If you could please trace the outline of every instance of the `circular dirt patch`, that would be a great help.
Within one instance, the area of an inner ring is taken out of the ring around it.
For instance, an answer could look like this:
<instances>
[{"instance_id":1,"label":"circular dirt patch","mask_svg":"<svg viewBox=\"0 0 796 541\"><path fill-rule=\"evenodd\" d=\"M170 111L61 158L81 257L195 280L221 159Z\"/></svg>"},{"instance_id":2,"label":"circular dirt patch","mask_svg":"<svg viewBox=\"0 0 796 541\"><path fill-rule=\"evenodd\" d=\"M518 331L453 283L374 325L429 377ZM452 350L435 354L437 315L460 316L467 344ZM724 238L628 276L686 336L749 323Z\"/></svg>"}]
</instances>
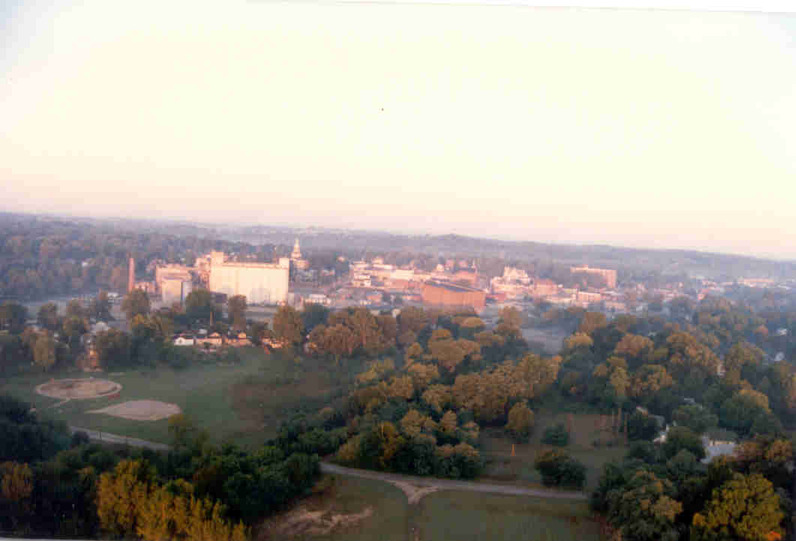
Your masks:
<instances>
[{"instance_id":1,"label":"circular dirt patch","mask_svg":"<svg viewBox=\"0 0 796 541\"><path fill-rule=\"evenodd\" d=\"M152 400L134 400L106 407L101 409L88 411L88 413L102 413L116 417L141 421L155 421L168 418L181 413L181 409L175 404Z\"/></svg>"},{"instance_id":2,"label":"circular dirt patch","mask_svg":"<svg viewBox=\"0 0 796 541\"><path fill-rule=\"evenodd\" d=\"M121 384L103 379L85 378L83 379L70 379L52 380L46 383L38 385L35 390L38 394L54 398L63 399L89 399L111 395L119 392L122 388Z\"/></svg>"}]
</instances>

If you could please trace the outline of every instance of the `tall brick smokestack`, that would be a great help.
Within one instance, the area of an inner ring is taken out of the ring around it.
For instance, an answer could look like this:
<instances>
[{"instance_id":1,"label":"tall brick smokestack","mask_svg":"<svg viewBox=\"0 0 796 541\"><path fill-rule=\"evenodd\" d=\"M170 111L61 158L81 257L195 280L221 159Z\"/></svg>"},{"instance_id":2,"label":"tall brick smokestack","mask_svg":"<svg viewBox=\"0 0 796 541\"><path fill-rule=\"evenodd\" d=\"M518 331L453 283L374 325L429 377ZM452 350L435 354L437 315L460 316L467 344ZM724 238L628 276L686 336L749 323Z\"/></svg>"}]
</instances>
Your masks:
<instances>
[{"instance_id":1,"label":"tall brick smokestack","mask_svg":"<svg viewBox=\"0 0 796 541\"><path fill-rule=\"evenodd\" d=\"M135 288L135 262L132 256L129 258L128 281L128 286L127 290L129 294Z\"/></svg>"}]
</instances>

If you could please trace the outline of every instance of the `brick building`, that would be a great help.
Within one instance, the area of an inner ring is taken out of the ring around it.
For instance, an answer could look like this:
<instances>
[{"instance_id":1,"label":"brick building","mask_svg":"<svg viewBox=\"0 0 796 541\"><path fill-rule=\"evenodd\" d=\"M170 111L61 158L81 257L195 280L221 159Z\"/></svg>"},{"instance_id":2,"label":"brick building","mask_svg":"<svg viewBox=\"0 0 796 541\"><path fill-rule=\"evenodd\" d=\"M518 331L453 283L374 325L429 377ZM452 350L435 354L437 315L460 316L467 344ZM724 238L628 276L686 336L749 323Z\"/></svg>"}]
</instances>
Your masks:
<instances>
[{"instance_id":1,"label":"brick building","mask_svg":"<svg viewBox=\"0 0 796 541\"><path fill-rule=\"evenodd\" d=\"M479 313L485 307L486 294L484 291L461 285L439 282L428 282L423 285L422 292L422 301L425 305L444 308L472 308Z\"/></svg>"}]
</instances>

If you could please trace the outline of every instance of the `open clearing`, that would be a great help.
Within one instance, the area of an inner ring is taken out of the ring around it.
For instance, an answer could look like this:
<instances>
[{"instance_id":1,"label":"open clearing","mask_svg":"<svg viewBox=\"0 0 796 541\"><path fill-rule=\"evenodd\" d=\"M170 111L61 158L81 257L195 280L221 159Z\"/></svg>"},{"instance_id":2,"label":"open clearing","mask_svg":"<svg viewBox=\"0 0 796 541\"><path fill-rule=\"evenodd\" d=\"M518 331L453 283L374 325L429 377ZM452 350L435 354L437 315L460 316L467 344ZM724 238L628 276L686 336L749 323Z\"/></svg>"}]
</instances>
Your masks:
<instances>
[{"instance_id":1,"label":"open clearing","mask_svg":"<svg viewBox=\"0 0 796 541\"><path fill-rule=\"evenodd\" d=\"M299 362L276 355L267 355L257 348L240 348L241 364L229 366L207 363L194 365L184 369L174 369L164 366L126 370L109 374L113 383L121 386L118 390L92 398L68 399L59 395L49 396L35 392L38 386L44 386L63 378L86 382L108 381L97 377L92 380L79 371L64 371L48 374L28 374L9 377L0 381L0 393L6 393L30 403L50 417L64 420L70 425L158 442L169 443L168 418L145 421L90 412L132 401L157 401L175 405L199 427L207 431L215 442L232 442L245 446L260 445L276 434L280 422L293 413L320 409L330 398L342 392L358 368L336 370L319 360L307 359Z\"/></svg>"},{"instance_id":2,"label":"open clearing","mask_svg":"<svg viewBox=\"0 0 796 541\"><path fill-rule=\"evenodd\" d=\"M156 421L168 418L181 413L181 409L175 404L152 400L133 400L95 410L89 410L88 413L106 414L116 417L133 420L144 421Z\"/></svg>"},{"instance_id":3,"label":"open clearing","mask_svg":"<svg viewBox=\"0 0 796 541\"><path fill-rule=\"evenodd\" d=\"M542 498L511 496L443 490L427 494L418 503L410 504L404 494L394 486L380 481L339 476L326 476L314 494L283 514L267 521L256 537L260 541L282 539L306 541L365 541L488 540L571 541L597 541L601 539L599 525L591 519L586 502L548 501Z\"/></svg>"},{"instance_id":4,"label":"open clearing","mask_svg":"<svg viewBox=\"0 0 796 541\"><path fill-rule=\"evenodd\" d=\"M554 413L542 410L536 413L534 430L528 443L514 444L515 456L511 456L513 440L508 437L502 429L487 429L481 432L480 442L482 449L482 454L487 461L486 470L480 479L527 484L532 483L541 485L541 477L534 468L534 461L539 454L554 447L542 443L542 437L546 428L558 423L568 425L568 413ZM572 413L572 431L569 444L563 449L587 467L587 480L585 490L589 491L597 486L604 464L612 460L620 460L628 449L622 444L607 444L611 437L609 429L599 429L601 421L599 414ZM602 442L596 446L597 441Z\"/></svg>"}]
</instances>

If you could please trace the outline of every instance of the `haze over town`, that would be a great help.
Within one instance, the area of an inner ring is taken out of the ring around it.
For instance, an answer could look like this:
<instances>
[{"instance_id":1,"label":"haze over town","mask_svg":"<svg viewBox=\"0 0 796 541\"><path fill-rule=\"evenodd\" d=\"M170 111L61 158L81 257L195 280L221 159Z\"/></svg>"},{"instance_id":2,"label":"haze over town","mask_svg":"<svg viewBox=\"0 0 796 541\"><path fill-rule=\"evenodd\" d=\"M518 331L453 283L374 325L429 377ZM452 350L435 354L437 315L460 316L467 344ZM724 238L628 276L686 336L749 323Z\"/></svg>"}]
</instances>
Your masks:
<instances>
[{"instance_id":1,"label":"haze over town","mask_svg":"<svg viewBox=\"0 0 796 541\"><path fill-rule=\"evenodd\" d=\"M289 224L463 234L538 241L706 250L791 259L796 256L794 127L796 123L796 18L791 14L541 9L509 7L323 3L226 3L223 10L201 3L142 3L20 4L6 4L0 50L3 83L0 88L0 184L4 193L1 210L99 216L165 217L218 222Z\"/></svg>"}]
</instances>

